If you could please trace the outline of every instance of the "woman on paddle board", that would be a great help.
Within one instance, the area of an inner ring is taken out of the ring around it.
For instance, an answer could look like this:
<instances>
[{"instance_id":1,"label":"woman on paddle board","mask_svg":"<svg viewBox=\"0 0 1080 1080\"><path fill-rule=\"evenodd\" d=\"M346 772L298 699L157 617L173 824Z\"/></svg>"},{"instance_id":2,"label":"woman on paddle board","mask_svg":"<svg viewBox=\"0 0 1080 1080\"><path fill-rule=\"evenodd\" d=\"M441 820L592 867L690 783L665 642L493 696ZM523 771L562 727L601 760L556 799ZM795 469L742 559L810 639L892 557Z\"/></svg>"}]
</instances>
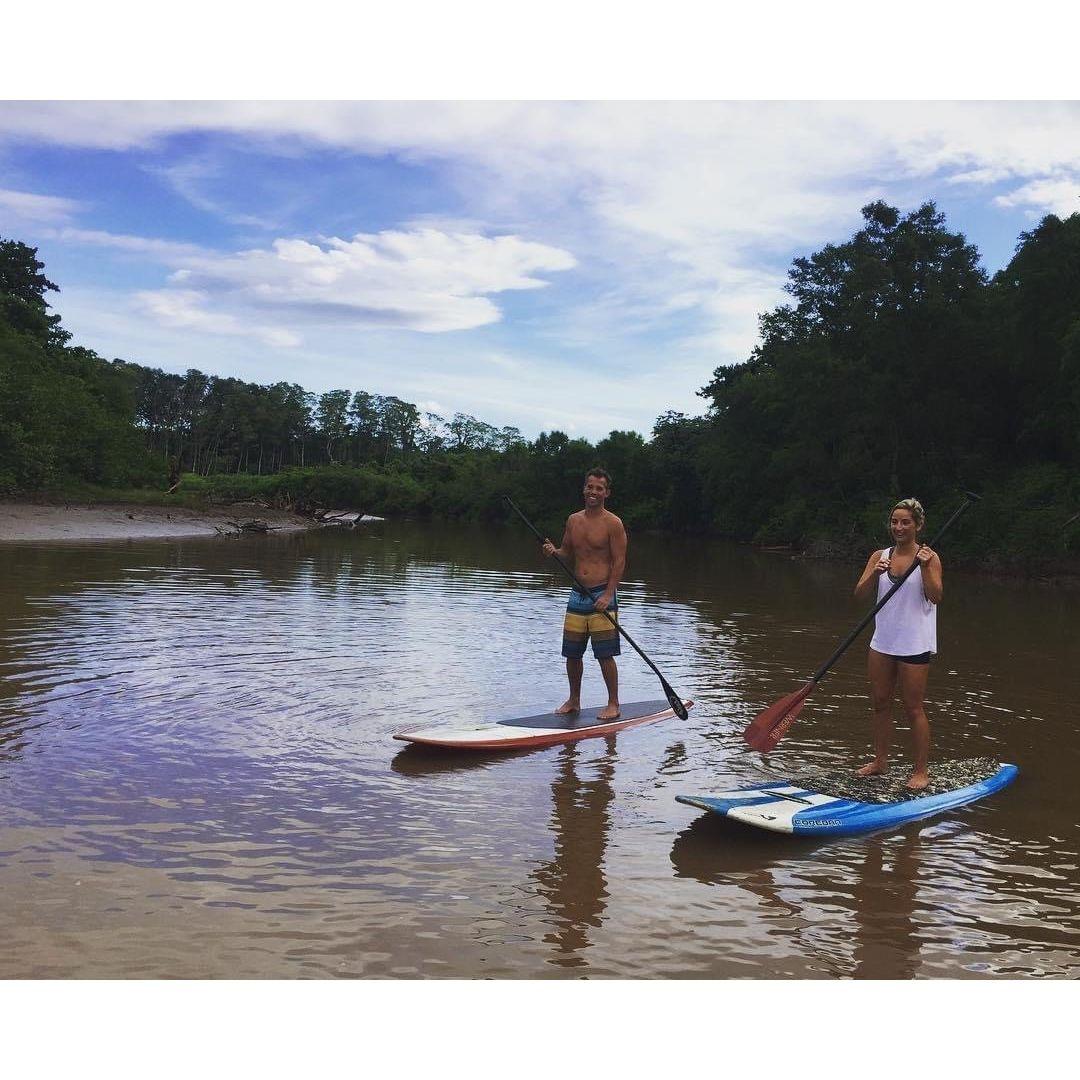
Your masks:
<instances>
[{"instance_id":1,"label":"woman on paddle board","mask_svg":"<svg viewBox=\"0 0 1080 1080\"><path fill-rule=\"evenodd\" d=\"M875 631L869 647L868 670L873 719L874 760L858 770L858 775L869 776L886 771L893 730L892 704L898 685L904 711L912 730L915 766L906 786L915 792L924 789L929 781L930 729L924 706L930 659L936 652L936 610L942 596L942 571L940 558L928 546L920 546L917 538L925 523L924 509L916 499L908 497L895 505L890 515L889 530L894 546L872 553L854 591L859 600L880 600L916 560L919 566L875 617Z\"/></svg>"}]
</instances>

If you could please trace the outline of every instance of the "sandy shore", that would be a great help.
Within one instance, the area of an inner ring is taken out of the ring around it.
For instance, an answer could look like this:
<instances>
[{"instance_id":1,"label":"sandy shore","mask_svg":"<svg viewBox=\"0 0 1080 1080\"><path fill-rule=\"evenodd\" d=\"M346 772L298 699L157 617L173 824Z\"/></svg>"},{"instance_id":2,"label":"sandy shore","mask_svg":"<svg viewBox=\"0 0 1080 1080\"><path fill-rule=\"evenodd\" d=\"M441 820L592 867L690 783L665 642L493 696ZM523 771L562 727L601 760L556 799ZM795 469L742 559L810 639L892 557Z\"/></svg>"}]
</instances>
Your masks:
<instances>
[{"instance_id":1,"label":"sandy shore","mask_svg":"<svg viewBox=\"0 0 1080 1080\"><path fill-rule=\"evenodd\" d=\"M265 521L277 531L310 529L311 521L289 512L273 510L255 504L241 503L205 511L179 507L114 504L74 504L46 505L0 502L0 543L66 540L101 540L216 536L218 528L228 528L227 522L242 522L257 519Z\"/></svg>"}]
</instances>

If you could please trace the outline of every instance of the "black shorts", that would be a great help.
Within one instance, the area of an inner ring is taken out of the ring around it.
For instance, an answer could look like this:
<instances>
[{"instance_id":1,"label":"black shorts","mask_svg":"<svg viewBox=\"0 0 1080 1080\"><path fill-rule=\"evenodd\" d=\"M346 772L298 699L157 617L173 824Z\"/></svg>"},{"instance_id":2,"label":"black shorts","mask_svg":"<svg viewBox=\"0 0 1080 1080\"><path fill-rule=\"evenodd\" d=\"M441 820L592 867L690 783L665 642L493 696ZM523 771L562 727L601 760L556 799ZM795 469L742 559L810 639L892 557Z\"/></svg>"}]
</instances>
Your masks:
<instances>
[{"instance_id":1,"label":"black shorts","mask_svg":"<svg viewBox=\"0 0 1080 1080\"><path fill-rule=\"evenodd\" d=\"M920 654L905 656L892 656L890 657L898 662L915 665L927 665L934 654L928 651Z\"/></svg>"}]
</instances>

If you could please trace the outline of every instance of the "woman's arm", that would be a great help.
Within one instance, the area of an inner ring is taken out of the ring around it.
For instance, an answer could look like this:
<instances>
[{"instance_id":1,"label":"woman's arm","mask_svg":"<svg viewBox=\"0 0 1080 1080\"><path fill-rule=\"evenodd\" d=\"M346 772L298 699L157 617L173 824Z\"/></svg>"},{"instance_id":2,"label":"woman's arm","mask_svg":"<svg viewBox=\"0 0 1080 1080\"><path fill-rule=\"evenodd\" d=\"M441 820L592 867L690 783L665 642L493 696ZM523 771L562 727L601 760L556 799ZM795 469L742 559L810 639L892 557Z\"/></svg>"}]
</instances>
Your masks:
<instances>
[{"instance_id":1,"label":"woman's arm","mask_svg":"<svg viewBox=\"0 0 1080 1080\"><path fill-rule=\"evenodd\" d=\"M942 569L940 558L929 547L923 546L916 555L919 562L924 594L929 601L934 604L940 603L943 594Z\"/></svg>"},{"instance_id":2,"label":"woman's arm","mask_svg":"<svg viewBox=\"0 0 1080 1080\"><path fill-rule=\"evenodd\" d=\"M861 577L855 587L854 592L855 599L867 600L872 597L876 588L876 583L881 573L888 570L890 563L885 550L872 552Z\"/></svg>"}]
</instances>

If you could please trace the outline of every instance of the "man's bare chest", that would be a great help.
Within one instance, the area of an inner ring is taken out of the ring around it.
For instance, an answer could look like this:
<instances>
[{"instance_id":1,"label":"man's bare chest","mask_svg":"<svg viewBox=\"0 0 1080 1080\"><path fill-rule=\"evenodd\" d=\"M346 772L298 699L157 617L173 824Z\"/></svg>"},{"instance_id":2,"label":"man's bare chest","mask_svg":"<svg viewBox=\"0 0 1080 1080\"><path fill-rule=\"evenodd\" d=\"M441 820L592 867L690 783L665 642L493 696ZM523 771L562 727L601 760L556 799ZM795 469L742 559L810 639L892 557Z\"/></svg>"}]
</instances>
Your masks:
<instances>
[{"instance_id":1,"label":"man's bare chest","mask_svg":"<svg viewBox=\"0 0 1080 1080\"><path fill-rule=\"evenodd\" d=\"M606 553L610 552L610 531L606 522L593 522L580 521L575 523L574 534L574 545L575 549L583 552Z\"/></svg>"}]
</instances>

